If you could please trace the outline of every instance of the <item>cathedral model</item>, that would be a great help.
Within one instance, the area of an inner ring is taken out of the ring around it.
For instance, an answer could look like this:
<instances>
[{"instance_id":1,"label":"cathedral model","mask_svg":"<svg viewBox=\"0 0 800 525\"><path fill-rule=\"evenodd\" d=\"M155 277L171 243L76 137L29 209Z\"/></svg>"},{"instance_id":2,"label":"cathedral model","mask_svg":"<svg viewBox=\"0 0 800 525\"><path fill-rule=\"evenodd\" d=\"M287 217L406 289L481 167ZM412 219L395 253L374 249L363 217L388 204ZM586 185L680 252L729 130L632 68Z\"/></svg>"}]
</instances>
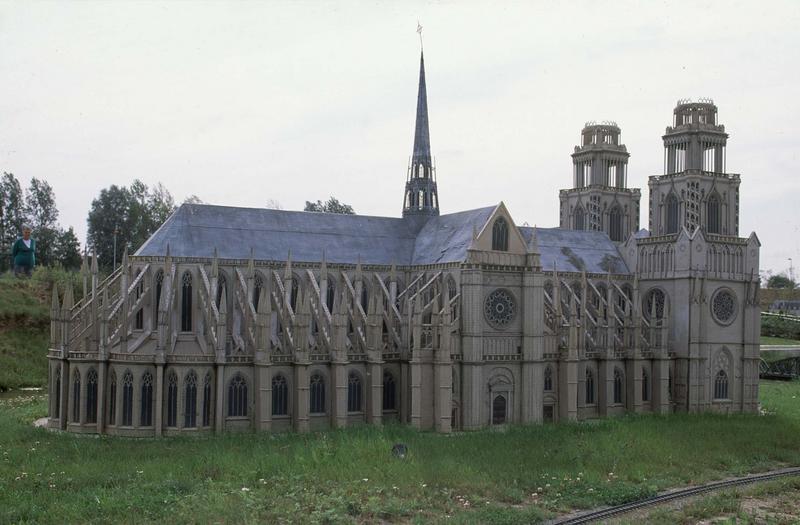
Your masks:
<instances>
[{"instance_id":1,"label":"cathedral model","mask_svg":"<svg viewBox=\"0 0 800 525\"><path fill-rule=\"evenodd\" d=\"M726 133L712 101L679 101L664 137L665 174L649 177L649 230L639 230L640 190L626 187L628 154L616 123L587 123L573 154L573 187L560 192L560 228L518 227L504 204L440 216L435 164L431 156L424 63L421 59L414 145L405 185L402 218L375 217L184 204L107 280L99 282L96 258L84 266L84 297L76 303L70 287L53 297L49 359L49 426L74 432L137 436L155 436L234 431L300 431L397 422L440 432L477 429L493 425L581 420L630 413L757 411L760 316L757 302L759 242L755 234L739 238L739 175L725 173Z\"/></svg>"}]
</instances>

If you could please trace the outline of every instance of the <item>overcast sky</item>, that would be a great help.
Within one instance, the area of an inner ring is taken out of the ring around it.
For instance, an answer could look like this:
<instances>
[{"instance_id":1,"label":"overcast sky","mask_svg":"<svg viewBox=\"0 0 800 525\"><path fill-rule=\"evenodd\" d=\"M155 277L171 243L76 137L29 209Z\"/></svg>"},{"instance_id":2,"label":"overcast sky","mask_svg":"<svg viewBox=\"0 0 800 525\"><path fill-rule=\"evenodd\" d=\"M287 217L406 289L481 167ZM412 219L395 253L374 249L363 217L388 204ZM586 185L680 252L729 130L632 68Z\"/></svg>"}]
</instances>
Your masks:
<instances>
[{"instance_id":1,"label":"overcast sky","mask_svg":"<svg viewBox=\"0 0 800 525\"><path fill-rule=\"evenodd\" d=\"M786 271L789 256L800 266L798 139L800 132L800 2L436 2L202 2L0 2L0 171L13 172L26 187L31 177L46 179L55 189L61 224L74 226L83 242L89 205L102 188L139 179L150 185L161 181L179 202L192 193L208 203L259 207L274 199L285 209L301 210L305 201L335 196L362 214L400 216L408 160L412 147L419 61L418 19L423 24L432 151L437 160L439 192L443 214L504 201L518 224L558 226L558 189L572 185L571 154L586 120L617 121L630 154L629 186L643 188L641 226L647 227L647 176L663 173L662 135L678 98L713 97L729 136L727 171L742 174L740 235L756 231L763 244L761 268Z\"/></svg>"}]
</instances>

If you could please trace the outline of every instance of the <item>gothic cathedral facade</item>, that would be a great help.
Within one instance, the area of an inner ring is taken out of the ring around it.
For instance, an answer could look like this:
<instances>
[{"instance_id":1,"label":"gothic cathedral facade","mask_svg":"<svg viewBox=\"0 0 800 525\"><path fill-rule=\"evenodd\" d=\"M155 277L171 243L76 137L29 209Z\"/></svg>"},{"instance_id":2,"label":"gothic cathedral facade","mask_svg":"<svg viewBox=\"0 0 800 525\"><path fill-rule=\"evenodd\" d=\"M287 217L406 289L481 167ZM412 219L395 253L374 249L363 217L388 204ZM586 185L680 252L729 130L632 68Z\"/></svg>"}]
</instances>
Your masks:
<instances>
[{"instance_id":1,"label":"gothic cathedral facade","mask_svg":"<svg viewBox=\"0 0 800 525\"><path fill-rule=\"evenodd\" d=\"M712 101L680 101L664 137L664 174L649 178L649 229L640 229L640 190L627 188L629 156L616 123L587 123L573 154L573 188L560 190L560 228L518 227L504 204L441 216L435 166L431 153L424 63L421 58L415 136L400 218L360 216L184 204L110 277L100 281L96 258L83 261L83 296L76 302L71 289L53 291L49 359L49 427L75 432L145 437L230 431L305 431L394 421L441 432L478 429L493 425L581 420L627 413L754 412L758 406L760 315L758 305L759 242L755 234L739 238L739 176L725 172L726 133Z\"/></svg>"}]
</instances>

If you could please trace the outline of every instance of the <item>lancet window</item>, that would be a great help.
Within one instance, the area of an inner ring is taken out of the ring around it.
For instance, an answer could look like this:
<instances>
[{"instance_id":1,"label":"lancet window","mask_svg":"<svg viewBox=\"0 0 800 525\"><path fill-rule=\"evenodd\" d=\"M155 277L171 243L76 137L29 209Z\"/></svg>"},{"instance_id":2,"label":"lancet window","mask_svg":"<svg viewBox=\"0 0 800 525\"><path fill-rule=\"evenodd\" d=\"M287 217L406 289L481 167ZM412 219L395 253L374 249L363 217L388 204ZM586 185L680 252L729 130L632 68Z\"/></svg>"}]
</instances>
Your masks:
<instances>
[{"instance_id":1,"label":"lancet window","mask_svg":"<svg viewBox=\"0 0 800 525\"><path fill-rule=\"evenodd\" d=\"M363 390L360 376L354 372L350 372L348 379L348 412L360 412L362 409Z\"/></svg>"},{"instance_id":2,"label":"lancet window","mask_svg":"<svg viewBox=\"0 0 800 525\"><path fill-rule=\"evenodd\" d=\"M275 416L284 416L288 415L288 385L285 377L279 374L272 378L272 414Z\"/></svg>"},{"instance_id":3,"label":"lancet window","mask_svg":"<svg viewBox=\"0 0 800 525\"><path fill-rule=\"evenodd\" d=\"M396 385L394 377L390 371L384 371L383 376L383 410L396 410Z\"/></svg>"},{"instance_id":4,"label":"lancet window","mask_svg":"<svg viewBox=\"0 0 800 525\"><path fill-rule=\"evenodd\" d=\"M96 423L97 419L98 385L98 377L97 373L94 369L90 369L87 375L86 388L86 423Z\"/></svg>"},{"instance_id":5,"label":"lancet window","mask_svg":"<svg viewBox=\"0 0 800 525\"><path fill-rule=\"evenodd\" d=\"M247 416L247 384L245 378L240 374L236 374L229 383L228 392L228 417L242 417Z\"/></svg>"},{"instance_id":6,"label":"lancet window","mask_svg":"<svg viewBox=\"0 0 800 525\"><path fill-rule=\"evenodd\" d=\"M186 332L192 330L192 276L190 272L186 271L182 277L181 309L181 330Z\"/></svg>"},{"instance_id":7,"label":"lancet window","mask_svg":"<svg viewBox=\"0 0 800 525\"><path fill-rule=\"evenodd\" d=\"M127 371L123 376L123 388L122 411L122 426L132 426L133 422L133 374L129 371Z\"/></svg>"},{"instance_id":8,"label":"lancet window","mask_svg":"<svg viewBox=\"0 0 800 525\"><path fill-rule=\"evenodd\" d=\"M508 230L509 230L507 221L502 217L498 217L494 223L492 231L492 250L499 251L508 251Z\"/></svg>"},{"instance_id":9,"label":"lancet window","mask_svg":"<svg viewBox=\"0 0 800 525\"><path fill-rule=\"evenodd\" d=\"M177 374L173 371L168 375L167 398L167 414L166 423L168 427L177 427L178 397L178 379Z\"/></svg>"},{"instance_id":10,"label":"lancet window","mask_svg":"<svg viewBox=\"0 0 800 525\"><path fill-rule=\"evenodd\" d=\"M153 377L150 372L146 372L142 378L140 412L140 426L153 426Z\"/></svg>"},{"instance_id":11,"label":"lancet window","mask_svg":"<svg viewBox=\"0 0 800 525\"><path fill-rule=\"evenodd\" d=\"M315 414L325 413L325 387L324 378L318 374L311 375L310 384L310 413Z\"/></svg>"},{"instance_id":12,"label":"lancet window","mask_svg":"<svg viewBox=\"0 0 800 525\"><path fill-rule=\"evenodd\" d=\"M185 380L184 405L184 427L188 428L192 428L196 427L197 391L197 374L192 370L187 376Z\"/></svg>"}]
</instances>

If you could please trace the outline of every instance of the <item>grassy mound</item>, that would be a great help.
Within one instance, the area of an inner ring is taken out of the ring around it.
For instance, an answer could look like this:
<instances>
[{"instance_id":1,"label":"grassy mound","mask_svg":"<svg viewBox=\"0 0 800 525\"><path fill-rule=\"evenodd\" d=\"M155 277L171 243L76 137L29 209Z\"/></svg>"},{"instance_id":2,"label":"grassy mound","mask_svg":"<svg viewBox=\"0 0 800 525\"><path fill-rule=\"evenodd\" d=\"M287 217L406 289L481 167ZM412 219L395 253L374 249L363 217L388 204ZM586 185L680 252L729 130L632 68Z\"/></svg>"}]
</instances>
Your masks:
<instances>
[{"instance_id":1,"label":"grassy mound","mask_svg":"<svg viewBox=\"0 0 800 525\"><path fill-rule=\"evenodd\" d=\"M568 510L636 500L667 488L787 465L800 465L800 382L763 382L761 393L766 415L716 415L633 416L579 424L514 426L502 431L483 431L451 435L416 432L405 426L365 427L305 435L231 434L210 438L128 439L55 434L29 426L32 420L45 414L45 396L38 395L13 401L0 400L0 522L169 522L362 523L382 522L531 523ZM394 458L389 451L395 442L407 443L410 454L404 459Z\"/></svg>"},{"instance_id":2,"label":"grassy mound","mask_svg":"<svg viewBox=\"0 0 800 525\"><path fill-rule=\"evenodd\" d=\"M53 284L57 283L62 294L66 283L76 286L77 276L59 269L37 268L31 279L19 279L8 273L0 276L0 392L23 387L36 387L45 386L47 379L47 360L46 356L49 337L50 308Z\"/></svg>"}]
</instances>

